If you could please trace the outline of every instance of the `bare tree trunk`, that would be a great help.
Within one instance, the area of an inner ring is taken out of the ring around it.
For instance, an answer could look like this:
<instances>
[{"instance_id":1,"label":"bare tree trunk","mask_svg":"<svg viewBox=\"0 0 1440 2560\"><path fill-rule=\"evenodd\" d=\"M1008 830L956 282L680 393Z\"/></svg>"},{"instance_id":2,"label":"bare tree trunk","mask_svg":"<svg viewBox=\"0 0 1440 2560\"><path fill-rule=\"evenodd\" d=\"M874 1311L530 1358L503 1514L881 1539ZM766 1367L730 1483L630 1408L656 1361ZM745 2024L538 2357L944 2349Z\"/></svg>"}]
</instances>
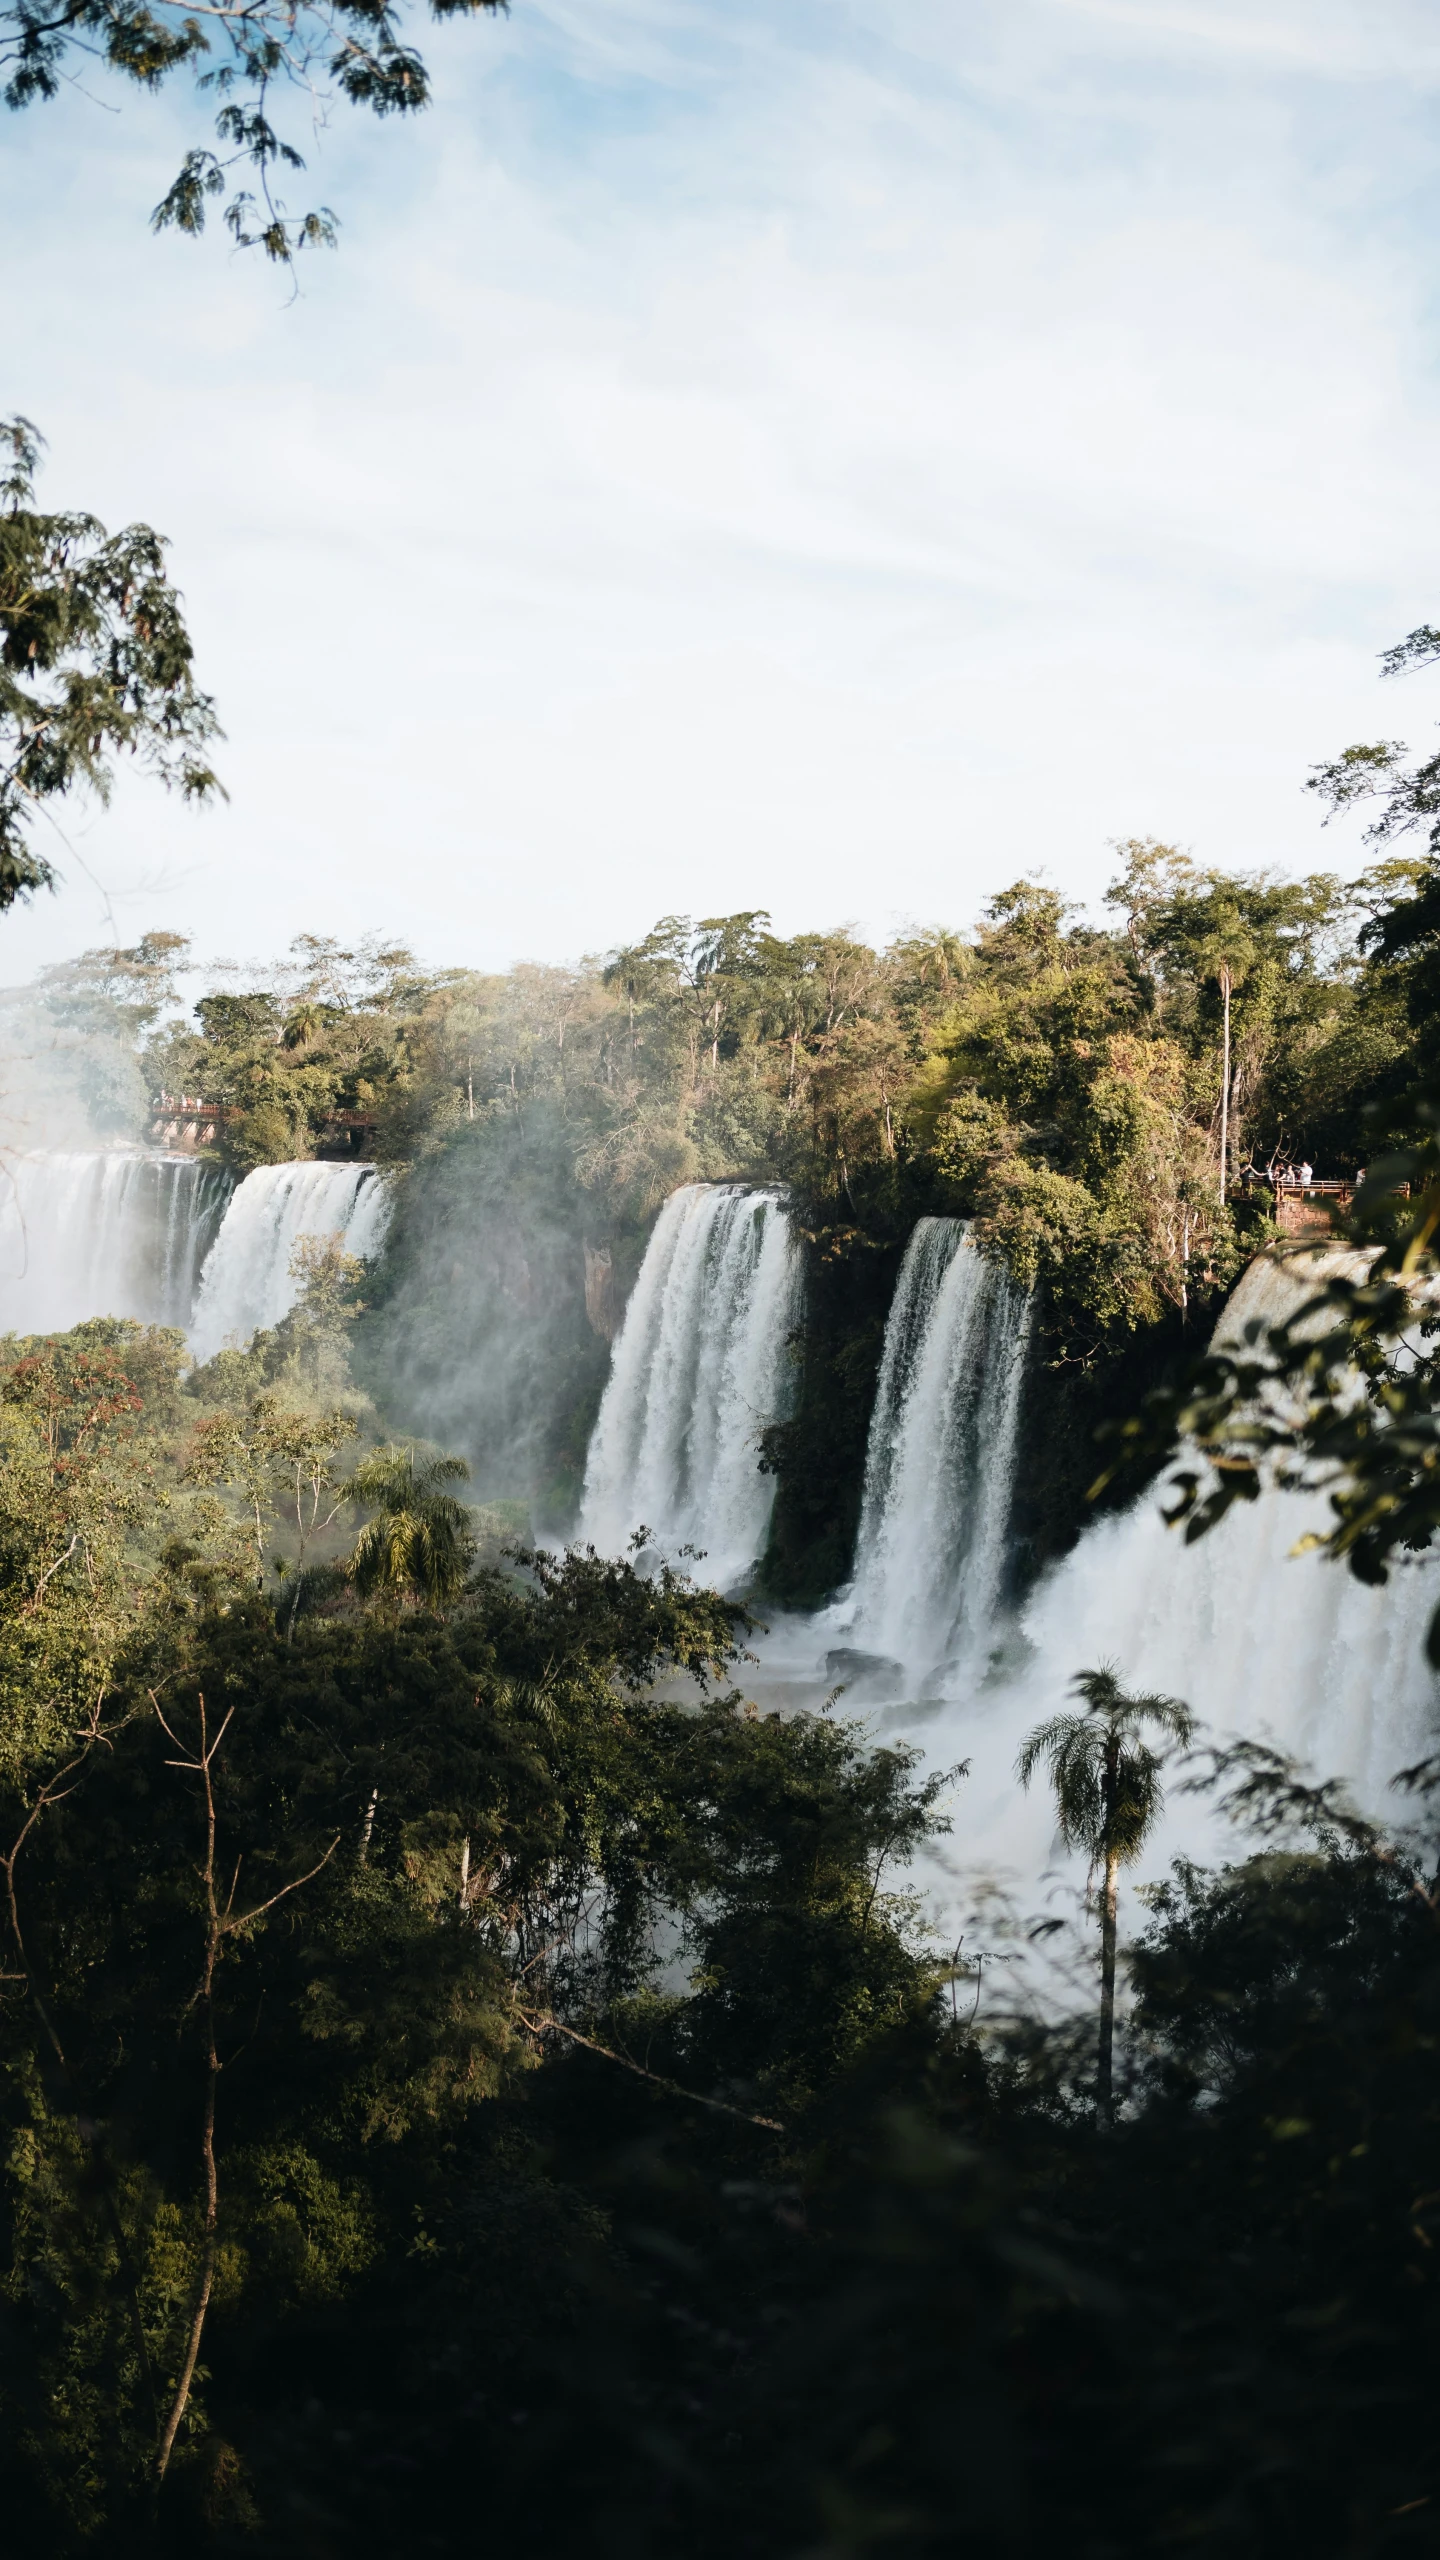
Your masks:
<instances>
[{"instance_id":1,"label":"bare tree trunk","mask_svg":"<svg viewBox=\"0 0 1440 2560\"><path fill-rule=\"evenodd\" d=\"M1228 968L1222 968L1220 975L1223 1004L1222 1080L1220 1135L1220 1166L1219 1199L1222 1208L1226 1202L1228 1186L1229 1123L1231 1032L1231 974Z\"/></svg>"},{"instance_id":2,"label":"bare tree trunk","mask_svg":"<svg viewBox=\"0 0 1440 2560\"><path fill-rule=\"evenodd\" d=\"M1112 1851L1106 1856L1102 1906L1102 1979L1097 2083L1098 2108L1102 2121L1108 2123L1113 2117L1113 2033L1116 1961L1118 1856Z\"/></svg>"},{"instance_id":3,"label":"bare tree trunk","mask_svg":"<svg viewBox=\"0 0 1440 2560\"><path fill-rule=\"evenodd\" d=\"M377 1785L373 1790L366 1809L362 1824L358 1847L359 1864L363 1865L367 1862L380 1791Z\"/></svg>"},{"instance_id":4,"label":"bare tree trunk","mask_svg":"<svg viewBox=\"0 0 1440 2560\"><path fill-rule=\"evenodd\" d=\"M235 1710L229 1710L212 1739L204 1694L197 1698L200 1740L196 1756L169 1764L197 1774L202 1781L206 1815L206 1857L200 1876L206 1898L205 1957L198 1997L205 2023L206 2079L201 2149L205 2186L203 2234L197 2284L180 2373L155 2453L152 2478L154 2500L158 2502L173 2450L188 2406L214 2281L218 2239L218 2169L215 2141L219 2063L215 2013L216 1972L225 1938L260 1918L321 1871L338 1845L338 1835L314 1868L261 1903L238 1915L233 1909L241 1862L237 1859L224 1905L219 1900L217 1866L217 1823L213 1769ZM151 1702L163 1730L180 1750L184 1747L151 1691Z\"/></svg>"},{"instance_id":5,"label":"bare tree trunk","mask_svg":"<svg viewBox=\"0 0 1440 2560\"><path fill-rule=\"evenodd\" d=\"M206 1943L201 1998L206 2030L206 2090L201 2148L205 2182L205 2202L200 2271L180 2375L156 2452L154 2474L157 2494L165 2478L175 2441L188 2404L213 2285L218 2232L218 2183L215 2144L216 2103L219 2066L214 2017L214 1982L223 1929L216 1879L216 1816L212 1767L225 1727L211 1744L203 1694L200 1701L201 1746L198 1761L206 1799L206 1860L202 1875L206 1899Z\"/></svg>"}]
</instances>

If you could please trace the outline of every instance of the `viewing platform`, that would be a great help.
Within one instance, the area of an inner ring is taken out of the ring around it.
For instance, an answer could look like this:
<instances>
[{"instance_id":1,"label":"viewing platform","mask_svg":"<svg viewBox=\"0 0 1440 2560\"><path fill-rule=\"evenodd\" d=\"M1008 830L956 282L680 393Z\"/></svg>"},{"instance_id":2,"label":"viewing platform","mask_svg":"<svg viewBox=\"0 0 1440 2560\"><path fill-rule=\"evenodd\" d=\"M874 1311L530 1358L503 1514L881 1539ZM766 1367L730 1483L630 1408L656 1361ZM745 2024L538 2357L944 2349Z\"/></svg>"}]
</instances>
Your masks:
<instances>
[{"instance_id":1,"label":"viewing platform","mask_svg":"<svg viewBox=\"0 0 1440 2560\"><path fill-rule=\"evenodd\" d=\"M175 1152L192 1153L216 1144L227 1124L242 1121L246 1115L242 1106L207 1100L199 1096L161 1094L152 1098L149 1136L151 1143ZM378 1124L374 1114L342 1111L331 1114L324 1124L316 1154L322 1160L345 1160L364 1156L368 1140Z\"/></svg>"},{"instance_id":2,"label":"viewing platform","mask_svg":"<svg viewBox=\"0 0 1440 2560\"><path fill-rule=\"evenodd\" d=\"M1355 1184L1351 1179L1312 1179L1302 1184L1299 1180L1251 1179L1244 1185L1252 1196L1263 1191L1271 1196L1276 1225L1283 1236L1326 1236L1332 1231L1331 1211L1348 1212L1354 1196Z\"/></svg>"}]
</instances>

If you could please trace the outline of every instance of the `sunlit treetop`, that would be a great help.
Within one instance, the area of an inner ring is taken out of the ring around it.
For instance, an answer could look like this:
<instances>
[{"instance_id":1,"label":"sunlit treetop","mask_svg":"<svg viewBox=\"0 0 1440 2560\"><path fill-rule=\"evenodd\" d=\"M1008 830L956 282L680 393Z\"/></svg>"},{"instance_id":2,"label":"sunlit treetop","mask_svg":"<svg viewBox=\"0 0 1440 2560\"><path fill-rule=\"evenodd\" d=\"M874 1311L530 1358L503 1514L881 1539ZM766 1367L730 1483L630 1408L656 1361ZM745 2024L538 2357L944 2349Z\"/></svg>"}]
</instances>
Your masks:
<instances>
[{"instance_id":1,"label":"sunlit treetop","mask_svg":"<svg viewBox=\"0 0 1440 2560\"><path fill-rule=\"evenodd\" d=\"M152 215L152 228L201 233L212 200L228 195L223 218L238 246L260 246L270 259L288 265L305 245L334 245L337 217L324 205L293 211L279 190L306 162L273 121L279 99L291 102L316 127L338 97L382 115L415 113L430 101L429 76L421 56L403 38L405 13L385 0L189 0L189 5L145 5L145 0L11 0L0 8L0 73L5 103L15 110L52 98L78 70L96 62L152 91L174 77L187 78L216 110L215 143L187 149L177 175ZM498 13L508 0L428 0L435 20Z\"/></svg>"}]
</instances>

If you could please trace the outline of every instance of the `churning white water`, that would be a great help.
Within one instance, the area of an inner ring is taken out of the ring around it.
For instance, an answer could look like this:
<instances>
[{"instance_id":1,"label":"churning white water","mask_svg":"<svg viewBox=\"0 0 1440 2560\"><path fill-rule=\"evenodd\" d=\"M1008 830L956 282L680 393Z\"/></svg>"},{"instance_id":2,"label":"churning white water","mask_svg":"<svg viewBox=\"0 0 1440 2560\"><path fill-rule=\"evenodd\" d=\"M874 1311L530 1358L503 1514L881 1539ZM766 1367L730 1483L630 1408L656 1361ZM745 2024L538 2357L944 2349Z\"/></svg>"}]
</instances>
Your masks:
<instances>
[{"instance_id":1,"label":"churning white water","mask_svg":"<svg viewBox=\"0 0 1440 2560\"><path fill-rule=\"evenodd\" d=\"M1031 1302L998 1263L980 1253L962 1221L927 1217L919 1222L906 1249L889 1316L870 1431L849 1627L855 1644L929 1675L940 1665L973 1670L983 1662L1002 1588Z\"/></svg>"},{"instance_id":2,"label":"churning white water","mask_svg":"<svg viewBox=\"0 0 1440 2560\"><path fill-rule=\"evenodd\" d=\"M588 1457L578 1534L603 1553L619 1554L641 1526L669 1559L686 1544L705 1551L704 1578L728 1589L744 1578L766 1546L774 1479L759 1472L760 1434L784 1411L788 1339L798 1319L799 1266L781 1194L732 1186L688 1185L669 1197L657 1221L619 1334Z\"/></svg>"},{"instance_id":3,"label":"churning white water","mask_svg":"<svg viewBox=\"0 0 1440 2560\"><path fill-rule=\"evenodd\" d=\"M216 1232L231 1186L229 1176L185 1156L117 1149L91 1152L29 1153L6 1160L0 1171L0 1331L61 1331L95 1316L122 1316L183 1328L190 1321L200 1266Z\"/></svg>"},{"instance_id":4,"label":"churning white water","mask_svg":"<svg viewBox=\"0 0 1440 2560\"><path fill-rule=\"evenodd\" d=\"M378 1251L389 1215L389 1195L372 1165L305 1162L263 1166L251 1172L234 1192L200 1278L190 1336L195 1358L207 1361L228 1341L247 1341L256 1330L275 1326L296 1303L300 1282L292 1268L296 1247L304 1237L337 1237L345 1253L367 1260Z\"/></svg>"}]
</instances>

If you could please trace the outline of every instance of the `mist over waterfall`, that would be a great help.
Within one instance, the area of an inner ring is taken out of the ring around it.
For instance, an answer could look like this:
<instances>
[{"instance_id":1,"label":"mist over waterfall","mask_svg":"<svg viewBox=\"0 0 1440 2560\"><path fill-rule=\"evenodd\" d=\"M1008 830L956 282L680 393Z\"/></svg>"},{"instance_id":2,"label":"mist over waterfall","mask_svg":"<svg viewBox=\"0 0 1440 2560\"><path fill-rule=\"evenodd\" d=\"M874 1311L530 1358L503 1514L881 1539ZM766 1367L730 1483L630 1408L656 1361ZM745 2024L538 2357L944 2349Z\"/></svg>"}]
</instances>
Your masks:
<instances>
[{"instance_id":1,"label":"mist over waterfall","mask_svg":"<svg viewBox=\"0 0 1440 2560\"><path fill-rule=\"evenodd\" d=\"M297 1243L305 1236L337 1236L345 1252L365 1260L378 1251L389 1215L389 1196L373 1165L303 1162L262 1166L251 1172L234 1193L200 1277L191 1331L192 1348L198 1361L210 1359L228 1340L247 1340L256 1330L276 1326L296 1302L300 1287L291 1267Z\"/></svg>"},{"instance_id":2,"label":"mist over waterfall","mask_svg":"<svg viewBox=\"0 0 1440 2560\"><path fill-rule=\"evenodd\" d=\"M97 1316L117 1316L184 1328L190 1321L200 1271L233 1188L229 1176L190 1157L117 1149L109 1151L30 1153L8 1160L0 1202L0 1329L22 1333L63 1330Z\"/></svg>"},{"instance_id":3,"label":"mist over waterfall","mask_svg":"<svg viewBox=\"0 0 1440 2560\"><path fill-rule=\"evenodd\" d=\"M706 1551L702 1577L726 1589L742 1579L765 1550L774 1480L759 1471L759 1434L784 1411L787 1342L799 1316L799 1264L781 1194L732 1186L689 1185L670 1195L657 1221L620 1332L588 1455L578 1534L605 1553L619 1553L642 1524L668 1557L687 1544Z\"/></svg>"},{"instance_id":4,"label":"mist over waterfall","mask_svg":"<svg viewBox=\"0 0 1440 2560\"><path fill-rule=\"evenodd\" d=\"M1031 1302L997 1263L980 1252L962 1221L930 1217L919 1221L906 1249L888 1321L869 1439L852 1600L851 1632L857 1644L926 1674L940 1664L982 1663L1001 1594Z\"/></svg>"}]
</instances>

